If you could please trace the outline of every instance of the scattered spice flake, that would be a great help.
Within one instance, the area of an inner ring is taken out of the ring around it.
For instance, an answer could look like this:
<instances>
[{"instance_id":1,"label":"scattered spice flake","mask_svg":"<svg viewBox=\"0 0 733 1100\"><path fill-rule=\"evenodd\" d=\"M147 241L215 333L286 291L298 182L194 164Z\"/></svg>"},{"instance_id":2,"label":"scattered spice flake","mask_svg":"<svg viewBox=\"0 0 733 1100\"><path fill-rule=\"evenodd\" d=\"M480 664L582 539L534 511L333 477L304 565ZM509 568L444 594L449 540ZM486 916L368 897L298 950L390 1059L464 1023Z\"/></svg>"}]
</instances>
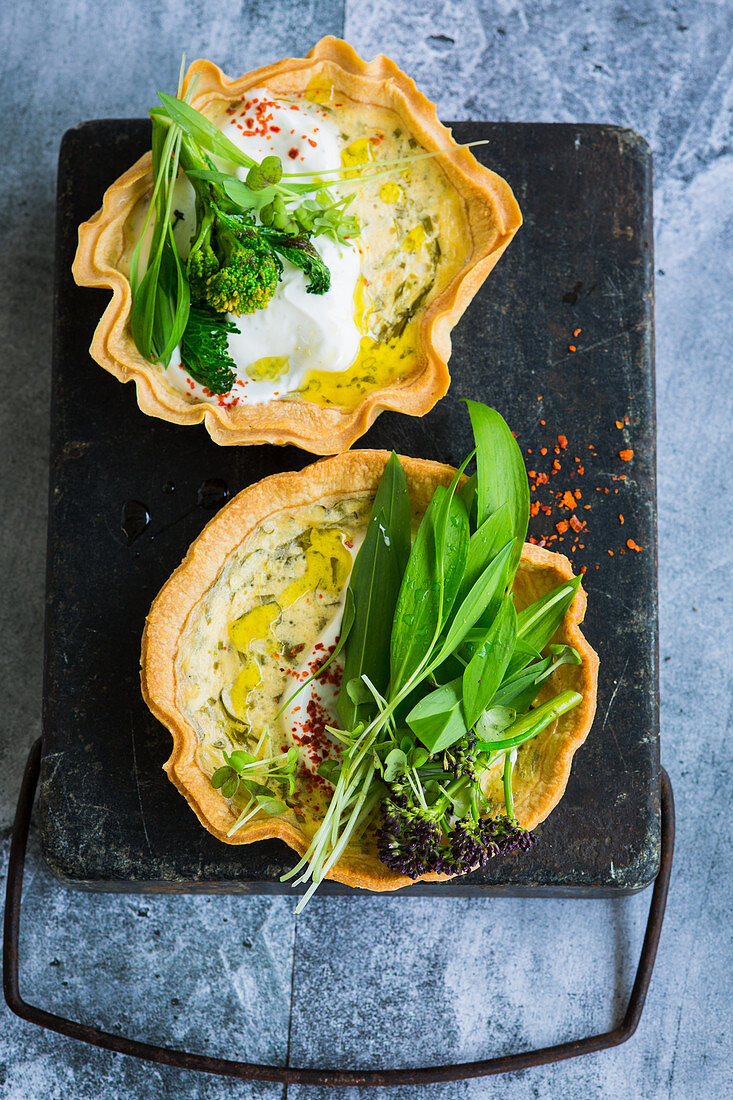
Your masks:
<instances>
[{"instance_id":1,"label":"scattered spice flake","mask_svg":"<svg viewBox=\"0 0 733 1100\"><path fill-rule=\"evenodd\" d=\"M567 520L559 520L555 525L556 529L559 534L563 534L569 529L570 525Z\"/></svg>"},{"instance_id":2,"label":"scattered spice flake","mask_svg":"<svg viewBox=\"0 0 733 1100\"><path fill-rule=\"evenodd\" d=\"M615 423L616 428L620 430L621 429L623 428L623 422L619 420L616 420Z\"/></svg>"},{"instance_id":3,"label":"scattered spice flake","mask_svg":"<svg viewBox=\"0 0 733 1100\"><path fill-rule=\"evenodd\" d=\"M632 449L626 449L619 452L619 456L622 461L627 462L632 461L634 453Z\"/></svg>"},{"instance_id":4,"label":"scattered spice flake","mask_svg":"<svg viewBox=\"0 0 733 1100\"><path fill-rule=\"evenodd\" d=\"M569 345L568 347L568 351L572 353L574 353L577 351L577 347L574 345Z\"/></svg>"},{"instance_id":5,"label":"scattered spice flake","mask_svg":"<svg viewBox=\"0 0 733 1100\"><path fill-rule=\"evenodd\" d=\"M548 449L546 447L542 447L541 449L540 447L540 454L544 456L548 453Z\"/></svg>"},{"instance_id":6,"label":"scattered spice flake","mask_svg":"<svg viewBox=\"0 0 733 1100\"><path fill-rule=\"evenodd\" d=\"M576 509L576 500L573 494L568 490L563 493L561 500L561 506L566 509L571 510Z\"/></svg>"},{"instance_id":7,"label":"scattered spice flake","mask_svg":"<svg viewBox=\"0 0 733 1100\"><path fill-rule=\"evenodd\" d=\"M583 530L586 526L585 521L581 521L576 515L571 515L569 522L572 529L577 533Z\"/></svg>"},{"instance_id":8,"label":"scattered spice flake","mask_svg":"<svg viewBox=\"0 0 733 1100\"><path fill-rule=\"evenodd\" d=\"M623 514L619 514L618 516L619 522L622 526L624 523L624 518Z\"/></svg>"},{"instance_id":9,"label":"scattered spice flake","mask_svg":"<svg viewBox=\"0 0 733 1100\"><path fill-rule=\"evenodd\" d=\"M631 538L627 540L626 545L628 548L637 552L641 552L644 548L639 545Z\"/></svg>"},{"instance_id":10,"label":"scattered spice flake","mask_svg":"<svg viewBox=\"0 0 733 1100\"><path fill-rule=\"evenodd\" d=\"M582 328L578 328L574 330L573 334L574 338L581 334Z\"/></svg>"},{"instance_id":11,"label":"scattered spice flake","mask_svg":"<svg viewBox=\"0 0 733 1100\"><path fill-rule=\"evenodd\" d=\"M565 450L568 445L568 441L566 436L561 434L557 436L558 443L561 449Z\"/></svg>"}]
</instances>

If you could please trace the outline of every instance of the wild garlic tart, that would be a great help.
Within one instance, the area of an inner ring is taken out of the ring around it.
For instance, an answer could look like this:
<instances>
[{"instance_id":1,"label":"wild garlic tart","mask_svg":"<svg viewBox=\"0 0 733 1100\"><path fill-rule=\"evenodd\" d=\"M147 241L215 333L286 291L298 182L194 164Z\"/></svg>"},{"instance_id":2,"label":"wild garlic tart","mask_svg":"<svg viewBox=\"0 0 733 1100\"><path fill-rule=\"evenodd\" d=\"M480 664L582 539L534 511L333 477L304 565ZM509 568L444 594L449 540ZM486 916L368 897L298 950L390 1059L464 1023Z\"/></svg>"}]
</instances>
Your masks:
<instances>
[{"instance_id":1,"label":"wild garlic tart","mask_svg":"<svg viewBox=\"0 0 733 1100\"><path fill-rule=\"evenodd\" d=\"M153 110L153 148L106 191L101 210L81 226L73 273L79 285L110 288L113 296L96 330L90 350L94 359L122 382L134 381L141 410L177 424L203 423L217 444L292 443L321 455L349 448L384 408L422 416L447 392L451 330L522 222L520 211L507 183L456 144L429 101L393 62L381 55L366 63L343 41L325 37L302 59L287 59L230 80L210 61L195 61L179 84L178 97L160 95L162 105Z\"/></svg>"},{"instance_id":2,"label":"wild garlic tart","mask_svg":"<svg viewBox=\"0 0 733 1100\"><path fill-rule=\"evenodd\" d=\"M419 878L434 880L472 870L493 856L531 847L534 827L546 818L565 791L573 755L589 732L595 709L598 661L579 628L587 601L567 558L521 541L527 525L528 497L521 454L500 416L483 405L470 404L478 450L477 475L467 480L446 465L369 450L350 451L291 473L273 475L241 492L208 524L152 605L142 643L142 691L148 706L173 735L174 748L164 769L207 829L222 841L239 845L277 836L303 856L295 871L312 892L325 877L372 890L394 890Z\"/></svg>"}]
</instances>

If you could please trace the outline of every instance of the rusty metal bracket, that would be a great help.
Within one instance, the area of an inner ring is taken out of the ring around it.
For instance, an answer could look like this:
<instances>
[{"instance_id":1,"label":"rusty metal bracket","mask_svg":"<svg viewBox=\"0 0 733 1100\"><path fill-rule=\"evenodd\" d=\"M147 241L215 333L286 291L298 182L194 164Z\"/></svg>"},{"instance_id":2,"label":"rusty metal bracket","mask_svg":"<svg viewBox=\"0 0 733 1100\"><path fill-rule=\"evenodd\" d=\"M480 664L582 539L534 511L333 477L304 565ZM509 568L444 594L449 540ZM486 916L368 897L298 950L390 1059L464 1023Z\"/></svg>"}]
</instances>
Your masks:
<instances>
[{"instance_id":1,"label":"rusty metal bracket","mask_svg":"<svg viewBox=\"0 0 733 1100\"><path fill-rule=\"evenodd\" d=\"M13 830L8 870L4 918L3 989L8 1007L20 1018L92 1045L159 1064L241 1079L328 1086L387 1086L427 1084L508 1073L575 1057L624 1043L634 1034L641 1018L654 966L663 921L673 859L675 825L673 793L667 772L661 771L661 864L654 884L648 920L636 975L625 1015L614 1030L548 1047L474 1062L418 1068L367 1070L328 1069L267 1065L239 1062L150 1044L114 1034L57 1015L26 1002L20 995L18 962L22 885L31 813L40 770L41 742L39 738L30 750L20 790Z\"/></svg>"}]
</instances>

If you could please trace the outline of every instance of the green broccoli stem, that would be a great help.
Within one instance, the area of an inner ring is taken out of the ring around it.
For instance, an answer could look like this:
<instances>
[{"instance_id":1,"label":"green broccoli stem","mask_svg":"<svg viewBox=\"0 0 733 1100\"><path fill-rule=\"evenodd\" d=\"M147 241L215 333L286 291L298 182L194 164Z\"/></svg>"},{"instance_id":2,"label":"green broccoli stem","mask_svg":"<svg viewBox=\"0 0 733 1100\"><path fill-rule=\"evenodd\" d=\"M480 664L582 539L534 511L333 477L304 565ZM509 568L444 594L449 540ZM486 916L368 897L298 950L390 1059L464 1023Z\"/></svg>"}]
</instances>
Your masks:
<instances>
[{"instance_id":1,"label":"green broccoli stem","mask_svg":"<svg viewBox=\"0 0 733 1100\"><path fill-rule=\"evenodd\" d=\"M504 792L506 817L514 824L516 819L513 796L512 781L515 759L516 761L516 749L508 750L504 755L503 786Z\"/></svg>"},{"instance_id":2,"label":"green broccoli stem","mask_svg":"<svg viewBox=\"0 0 733 1100\"><path fill-rule=\"evenodd\" d=\"M503 731L502 740L488 741L477 740L476 744L480 750L494 753L515 748L533 737L549 724L582 702L582 695L571 690L566 690L547 702L521 716Z\"/></svg>"}]
</instances>

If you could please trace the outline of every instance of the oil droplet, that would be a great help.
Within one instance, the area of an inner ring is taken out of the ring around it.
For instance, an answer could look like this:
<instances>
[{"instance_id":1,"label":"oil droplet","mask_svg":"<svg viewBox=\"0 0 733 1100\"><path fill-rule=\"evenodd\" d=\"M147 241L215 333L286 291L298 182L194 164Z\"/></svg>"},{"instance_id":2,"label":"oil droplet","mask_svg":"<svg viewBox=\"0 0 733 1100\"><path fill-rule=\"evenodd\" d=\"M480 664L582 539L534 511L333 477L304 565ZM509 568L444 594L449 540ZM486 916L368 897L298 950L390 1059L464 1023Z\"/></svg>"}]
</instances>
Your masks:
<instances>
[{"instance_id":1,"label":"oil droplet","mask_svg":"<svg viewBox=\"0 0 733 1100\"><path fill-rule=\"evenodd\" d=\"M383 184L380 189L379 194L381 201L385 203L394 204L400 202L403 196L402 190L398 184L390 181Z\"/></svg>"},{"instance_id":2,"label":"oil droplet","mask_svg":"<svg viewBox=\"0 0 733 1100\"><path fill-rule=\"evenodd\" d=\"M200 507L209 510L213 510L222 506L230 498L230 491L226 483L222 479L216 478L211 478L206 480L198 487L197 494L197 502Z\"/></svg>"},{"instance_id":3,"label":"oil droplet","mask_svg":"<svg viewBox=\"0 0 733 1100\"><path fill-rule=\"evenodd\" d=\"M150 521L150 516L144 504L136 500L129 500L123 506L121 516L121 527L129 543L133 542L145 531Z\"/></svg>"}]
</instances>

